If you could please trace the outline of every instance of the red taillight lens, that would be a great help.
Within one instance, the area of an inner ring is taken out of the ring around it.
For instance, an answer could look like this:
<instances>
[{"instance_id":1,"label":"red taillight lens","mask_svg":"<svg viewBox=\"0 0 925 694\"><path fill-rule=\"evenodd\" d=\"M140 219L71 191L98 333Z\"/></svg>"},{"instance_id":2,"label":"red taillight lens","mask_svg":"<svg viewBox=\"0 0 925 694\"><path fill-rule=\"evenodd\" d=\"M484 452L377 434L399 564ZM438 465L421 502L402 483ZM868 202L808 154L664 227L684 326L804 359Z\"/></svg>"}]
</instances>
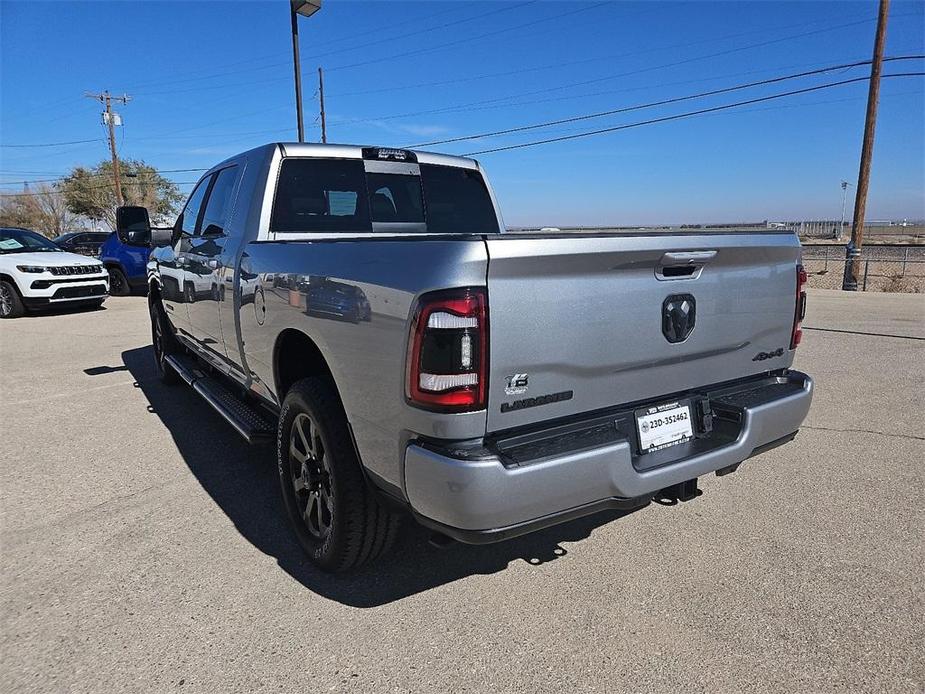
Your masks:
<instances>
[{"instance_id":1,"label":"red taillight lens","mask_svg":"<svg viewBox=\"0 0 925 694\"><path fill-rule=\"evenodd\" d=\"M419 301L412 324L408 353L406 395L410 403L421 408L439 411L459 412L485 409L487 393L488 333L487 295L482 287L425 294Z\"/></svg>"},{"instance_id":2,"label":"red taillight lens","mask_svg":"<svg viewBox=\"0 0 925 694\"><path fill-rule=\"evenodd\" d=\"M805 315L806 307L806 293L805 288L807 281L807 273L802 265L797 265L796 270L796 300L790 349L794 349L801 343L802 337L802 321Z\"/></svg>"}]
</instances>

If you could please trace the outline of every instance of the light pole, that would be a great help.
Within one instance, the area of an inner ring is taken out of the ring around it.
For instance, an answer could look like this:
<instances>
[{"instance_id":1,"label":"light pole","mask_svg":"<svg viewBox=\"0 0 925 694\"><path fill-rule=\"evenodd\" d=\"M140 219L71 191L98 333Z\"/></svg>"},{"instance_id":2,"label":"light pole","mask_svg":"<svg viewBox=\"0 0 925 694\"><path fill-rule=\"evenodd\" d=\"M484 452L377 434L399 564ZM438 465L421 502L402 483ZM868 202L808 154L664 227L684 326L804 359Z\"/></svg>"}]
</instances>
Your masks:
<instances>
[{"instance_id":1,"label":"light pole","mask_svg":"<svg viewBox=\"0 0 925 694\"><path fill-rule=\"evenodd\" d=\"M297 15L309 17L321 9L322 0L290 0L291 10L291 24L293 51L296 107L298 132L298 142L304 142L304 132L302 106L301 81L301 75L299 53L298 28Z\"/></svg>"},{"instance_id":2,"label":"light pole","mask_svg":"<svg viewBox=\"0 0 925 694\"><path fill-rule=\"evenodd\" d=\"M846 212L847 190L851 184L847 180L842 180L841 185L843 192L843 202L841 218L841 222L838 231L837 239L841 240L844 231Z\"/></svg>"}]
</instances>

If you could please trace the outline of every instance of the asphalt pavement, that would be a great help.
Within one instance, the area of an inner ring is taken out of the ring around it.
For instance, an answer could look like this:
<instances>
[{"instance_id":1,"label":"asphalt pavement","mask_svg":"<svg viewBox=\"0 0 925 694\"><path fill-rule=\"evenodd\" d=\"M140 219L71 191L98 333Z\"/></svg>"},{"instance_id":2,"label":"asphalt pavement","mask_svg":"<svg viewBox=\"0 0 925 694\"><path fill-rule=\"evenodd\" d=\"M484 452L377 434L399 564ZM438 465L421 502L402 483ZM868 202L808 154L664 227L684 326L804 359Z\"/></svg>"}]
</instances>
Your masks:
<instances>
[{"instance_id":1,"label":"asphalt pavement","mask_svg":"<svg viewBox=\"0 0 925 694\"><path fill-rule=\"evenodd\" d=\"M630 515L601 514L498 545L434 549L425 531L408 525L394 554L358 574L331 577L305 562L280 510L272 447L249 447L187 387L166 388L154 379L145 298L112 298L98 311L35 316L0 323L0 561L0 689L4 692L298 691L417 692L921 692L925 686L925 401L925 300L919 295L851 294L813 290L797 367L815 376L817 387L811 415L796 440L746 463L734 475L704 478L700 498L673 506L653 504Z\"/></svg>"}]
</instances>

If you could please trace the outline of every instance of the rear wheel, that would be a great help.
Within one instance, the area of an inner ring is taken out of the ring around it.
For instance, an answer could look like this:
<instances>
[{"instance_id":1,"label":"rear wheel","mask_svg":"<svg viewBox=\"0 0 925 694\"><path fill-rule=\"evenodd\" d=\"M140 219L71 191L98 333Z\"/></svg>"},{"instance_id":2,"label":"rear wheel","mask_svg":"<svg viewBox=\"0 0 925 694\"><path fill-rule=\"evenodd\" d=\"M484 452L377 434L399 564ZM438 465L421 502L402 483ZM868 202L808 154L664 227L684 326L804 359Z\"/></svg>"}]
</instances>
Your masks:
<instances>
[{"instance_id":1,"label":"rear wheel","mask_svg":"<svg viewBox=\"0 0 925 694\"><path fill-rule=\"evenodd\" d=\"M398 517L380 504L365 482L350 438L345 414L331 378L305 378L292 386L283 402L277 439L278 472L284 504L298 540L314 563L324 570L335 572L358 567L388 550L398 533Z\"/></svg>"},{"instance_id":2,"label":"rear wheel","mask_svg":"<svg viewBox=\"0 0 925 694\"><path fill-rule=\"evenodd\" d=\"M119 267L108 267L110 288L110 294L114 296L127 296L130 292L130 287L125 273Z\"/></svg>"},{"instance_id":3,"label":"rear wheel","mask_svg":"<svg viewBox=\"0 0 925 694\"><path fill-rule=\"evenodd\" d=\"M0 281L0 318L15 318L23 315L25 311L22 301L15 287L10 283L6 281Z\"/></svg>"},{"instance_id":4,"label":"rear wheel","mask_svg":"<svg viewBox=\"0 0 925 694\"><path fill-rule=\"evenodd\" d=\"M166 355L179 353L181 349L167 322L166 317L156 301L151 301L150 306L150 313L152 332L152 340L155 368L158 377L165 385L174 385L180 383L180 377L173 368L166 360Z\"/></svg>"}]
</instances>

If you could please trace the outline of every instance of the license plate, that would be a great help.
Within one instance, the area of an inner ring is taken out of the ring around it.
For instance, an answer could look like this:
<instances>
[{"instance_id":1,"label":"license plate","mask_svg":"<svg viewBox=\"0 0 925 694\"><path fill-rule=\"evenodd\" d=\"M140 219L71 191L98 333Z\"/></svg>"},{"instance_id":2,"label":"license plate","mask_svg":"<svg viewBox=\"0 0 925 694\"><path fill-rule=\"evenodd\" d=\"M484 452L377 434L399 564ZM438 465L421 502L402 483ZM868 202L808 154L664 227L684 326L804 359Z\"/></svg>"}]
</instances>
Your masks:
<instances>
[{"instance_id":1,"label":"license plate","mask_svg":"<svg viewBox=\"0 0 925 694\"><path fill-rule=\"evenodd\" d=\"M685 442L693 438L693 431L689 404L680 404L676 402L641 409L636 411L637 428L641 454L655 451Z\"/></svg>"}]
</instances>

